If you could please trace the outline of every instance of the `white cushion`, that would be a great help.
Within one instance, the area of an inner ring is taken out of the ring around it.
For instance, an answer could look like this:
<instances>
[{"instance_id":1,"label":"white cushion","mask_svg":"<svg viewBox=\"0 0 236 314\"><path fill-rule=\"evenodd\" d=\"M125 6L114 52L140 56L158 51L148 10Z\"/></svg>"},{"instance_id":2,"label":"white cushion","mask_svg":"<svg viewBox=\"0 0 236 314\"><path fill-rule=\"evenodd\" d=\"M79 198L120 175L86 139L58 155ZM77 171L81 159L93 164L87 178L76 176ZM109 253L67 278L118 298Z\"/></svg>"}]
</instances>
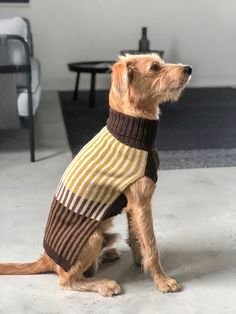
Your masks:
<instances>
[{"instance_id":1,"label":"white cushion","mask_svg":"<svg viewBox=\"0 0 236 314\"><path fill-rule=\"evenodd\" d=\"M26 39L27 37L27 27L26 23L23 18L19 17L15 17L11 18L5 19L0 19L0 34L11 35L18 35Z\"/></svg>"},{"instance_id":2,"label":"white cushion","mask_svg":"<svg viewBox=\"0 0 236 314\"><path fill-rule=\"evenodd\" d=\"M41 93L40 76L40 65L38 60L33 58L31 60L31 68L32 82L31 86L32 90L33 106L33 113L34 115L39 105ZM18 96L17 102L18 112L20 116L28 116L28 93L27 89L22 89Z\"/></svg>"},{"instance_id":3,"label":"white cushion","mask_svg":"<svg viewBox=\"0 0 236 314\"><path fill-rule=\"evenodd\" d=\"M17 104L19 116L27 117L28 115L28 94L27 90L23 90L19 95L17 100ZM41 86L39 86L37 90L32 94L33 104L33 113L35 116L35 114L40 102L41 92Z\"/></svg>"}]
</instances>

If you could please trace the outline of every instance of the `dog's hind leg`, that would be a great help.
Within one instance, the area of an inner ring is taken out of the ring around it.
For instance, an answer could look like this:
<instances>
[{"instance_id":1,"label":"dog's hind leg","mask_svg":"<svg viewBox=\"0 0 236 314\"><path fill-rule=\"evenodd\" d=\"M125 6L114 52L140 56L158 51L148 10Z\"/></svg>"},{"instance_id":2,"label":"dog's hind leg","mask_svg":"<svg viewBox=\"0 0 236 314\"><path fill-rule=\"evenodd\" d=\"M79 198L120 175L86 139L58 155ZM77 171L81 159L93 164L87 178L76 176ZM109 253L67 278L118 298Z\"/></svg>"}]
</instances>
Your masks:
<instances>
[{"instance_id":1,"label":"dog's hind leg","mask_svg":"<svg viewBox=\"0 0 236 314\"><path fill-rule=\"evenodd\" d=\"M114 233L103 233L103 237L102 250L98 258L95 259L90 267L84 272L85 277L92 277L96 272L100 263L101 264L108 262L112 262L115 261L120 258L121 254L121 252L115 248L111 248L110 246L112 246L117 239L118 234Z\"/></svg>"},{"instance_id":2,"label":"dog's hind leg","mask_svg":"<svg viewBox=\"0 0 236 314\"><path fill-rule=\"evenodd\" d=\"M71 290L80 291L87 291L96 292L104 296L109 297L116 294L120 293L121 290L118 284L114 281L106 279L95 279L85 278L83 275L85 272L93 263L98 257L102 249L102 244L104 239L102 234L98 228L91 236L83 248L80 253L79 258L74 266L72 266L69 272L65 272L59 265L58 273L60 277L60 284L63 288Z\"/></svg>"},{"instance_id":3,"label":"dog's hind leg","mask_svg":"<svg viewBox=\"0 0 236 314\"><path fill-rule=\"evenodd\" d=\"M103 233L104 240L103 243L103 249L99 257L99 263L103 263L110 262L114 261L120 258L121 254L121 252L115 248L110 247L115 243L116 239L117 241L118 234L114 233Z\"/></svg>"},{"instance_id":4,"label":"dog's hind leg","mask_svg":"<svg viewBox=\"0 0 236 314\"><path fill-rule=\"evenodd\" d=\"M128 201L128 205L126 209L130 216L130 222L134 233L140 244L140 249L142 257L142 263L145 271L150 273L156 285L160 291L165 292L174 292L180 290L180 287L174 278L167 277L161 265L159 253L156 243L153 227L152 215L151 206L151 200L155 187L155 185L152 180L147 177L143 177L131 185L125 192Z\"/></svg>"},{"instance_id":5,"label":"dog's hind leg","mask_svg":"<svg viewBox=\"0 0 236 314\"><path fill-rule=\"evenodd\" d=\"M119 259L121 255L121 253L118 249L114 248L107 248L109 249L104 249L101 254L99 258L99 263L103 264L104 263L111 262L115 261Z\"/></svg>"}]
</instances>

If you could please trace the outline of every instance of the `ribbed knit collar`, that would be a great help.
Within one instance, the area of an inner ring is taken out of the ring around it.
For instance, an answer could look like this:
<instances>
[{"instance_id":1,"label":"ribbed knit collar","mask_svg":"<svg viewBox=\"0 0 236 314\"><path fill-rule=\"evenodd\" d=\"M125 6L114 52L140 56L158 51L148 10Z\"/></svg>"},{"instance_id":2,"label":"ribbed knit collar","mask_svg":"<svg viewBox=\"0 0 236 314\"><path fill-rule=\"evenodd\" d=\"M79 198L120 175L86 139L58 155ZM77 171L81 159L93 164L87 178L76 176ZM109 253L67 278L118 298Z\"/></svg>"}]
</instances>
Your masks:
<instances>
[{"instance_id":1,"label":"ribbed knit collar","mask_svg":"<svg viewBox=\"0 0 236 314\"><path fill-rule=\"evenodd\" d=\"M110 109L108 118L107 123L107 127L111 134L115 137L121 142L127 145L135 148L144 150L148 151L153 149L155 146L159 121L160 120L151 120L143 118L139 118L120 113Z\"/></svg>"}]
</instances>

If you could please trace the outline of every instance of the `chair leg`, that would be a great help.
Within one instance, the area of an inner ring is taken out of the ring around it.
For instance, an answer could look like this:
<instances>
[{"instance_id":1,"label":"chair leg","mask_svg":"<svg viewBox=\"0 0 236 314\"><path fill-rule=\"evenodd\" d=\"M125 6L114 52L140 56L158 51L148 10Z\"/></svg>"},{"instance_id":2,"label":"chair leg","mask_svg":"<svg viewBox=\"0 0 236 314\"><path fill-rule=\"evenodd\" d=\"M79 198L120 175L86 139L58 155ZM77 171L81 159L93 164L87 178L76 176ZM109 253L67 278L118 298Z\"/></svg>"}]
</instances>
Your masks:
<instances>
[{"instance_id":1,"label":"chair leg","mask_svg":"<svg viewBox=\"0 0 236 314\"><path fill-rule=\"evenodd\" d=\"M28 96L28 105L29 123L29 135L30 153L30 158L31 162L35 162L35 142L34 137L35 139L34 132L34 125L33 106L32 94L31 83L31 75L32 74L28 73L27 78Z\"/></svg>"},{"instance_id":2,"label":"chair leg","mask_svg":"<svg viewBox=\"0 0 236 314\"><path fill-rule=\"evenodd\" d=\"M34 119L33 115L29 117L29 135L30 151L30 158L31 162L35 162L35 148L34 131Z\"/></svg>"}]
</instances>

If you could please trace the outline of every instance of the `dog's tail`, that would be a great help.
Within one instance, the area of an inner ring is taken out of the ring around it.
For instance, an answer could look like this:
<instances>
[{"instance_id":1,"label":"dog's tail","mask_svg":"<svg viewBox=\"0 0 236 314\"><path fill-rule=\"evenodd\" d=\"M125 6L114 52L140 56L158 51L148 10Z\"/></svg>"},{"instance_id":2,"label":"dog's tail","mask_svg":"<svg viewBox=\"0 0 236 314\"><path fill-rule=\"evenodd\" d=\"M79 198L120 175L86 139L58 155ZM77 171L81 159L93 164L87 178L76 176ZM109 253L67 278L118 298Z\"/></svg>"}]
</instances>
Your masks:
<instances>
[{"instance_id":1,"label":"dog's tail","mask_svg":"<svg viewBox=\"0 0 236 314\"><path fill-rule=\"evenodd\" d=\"M52 263L49 258L45 253L44 255L39 258L36 262L28 263L8 263L0 264L0 275L29 275L38 274L42 273L53 272L54 270L52 266Z\"/></svg>"}]
</instances>

